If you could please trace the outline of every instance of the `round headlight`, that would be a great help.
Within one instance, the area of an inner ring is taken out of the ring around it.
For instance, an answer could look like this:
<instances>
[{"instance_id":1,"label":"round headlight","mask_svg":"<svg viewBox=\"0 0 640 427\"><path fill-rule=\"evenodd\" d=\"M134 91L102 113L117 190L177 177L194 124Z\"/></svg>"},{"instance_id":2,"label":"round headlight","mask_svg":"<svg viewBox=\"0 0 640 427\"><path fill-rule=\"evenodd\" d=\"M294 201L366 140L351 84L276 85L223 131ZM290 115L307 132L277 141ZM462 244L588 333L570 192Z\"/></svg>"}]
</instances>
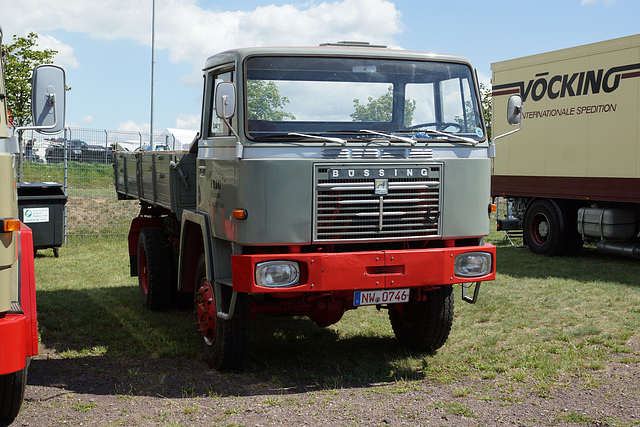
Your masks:
<instances>
[{"instance_id":1,"label":"round headlight","mask_svg":"<svg viewBox=\"0 0 640 427\"><path fill-rule=\"evenodd\" d=\"M300 277L300 272L298 264L296 262L286 261L271 261L262 263L256 265L255 277L257 285L267 287L286 287L298 284Z\"/></svg>"}]
</instances>

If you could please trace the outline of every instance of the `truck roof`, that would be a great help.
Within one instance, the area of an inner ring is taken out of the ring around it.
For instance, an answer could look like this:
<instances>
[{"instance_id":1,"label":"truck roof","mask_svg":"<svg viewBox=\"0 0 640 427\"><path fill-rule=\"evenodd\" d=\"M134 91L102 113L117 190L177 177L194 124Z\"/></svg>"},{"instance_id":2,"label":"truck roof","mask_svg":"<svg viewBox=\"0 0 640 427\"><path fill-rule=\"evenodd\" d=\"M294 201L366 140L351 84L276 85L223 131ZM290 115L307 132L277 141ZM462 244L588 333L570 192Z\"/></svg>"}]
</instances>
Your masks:
<instances>
[{"instance_id":1,"label":"truck roof","mask_svg":"<svg viewBox=\"0 0 640 427\"><path fill-rule=\"evenodd\" d=\"M640 46L640 34L634 35L587 44L533 55L497 62L491 64L491 69L494 73L497 72L547 63L582 57L607 52Z\"/></svg>"},{"instance_id":2,"label":"truck roof","mask_svg":"<svg viewBox=\"0 0 640 427\"><path fill-rule=\"evenodd\" d=\"M466 57L454 55L394 49L357 42L340 42L338 43L329 43L318 46L261 47L250 47L234 49L215 54L207 59L204 69L206 70L222 63L236 60L240 61L247 57L254 55L298 55L321 56L339 56L352 57L356 56L421 60L427 60L465 63L471 65L470 60Z\"/></svg>"}]
</instances>

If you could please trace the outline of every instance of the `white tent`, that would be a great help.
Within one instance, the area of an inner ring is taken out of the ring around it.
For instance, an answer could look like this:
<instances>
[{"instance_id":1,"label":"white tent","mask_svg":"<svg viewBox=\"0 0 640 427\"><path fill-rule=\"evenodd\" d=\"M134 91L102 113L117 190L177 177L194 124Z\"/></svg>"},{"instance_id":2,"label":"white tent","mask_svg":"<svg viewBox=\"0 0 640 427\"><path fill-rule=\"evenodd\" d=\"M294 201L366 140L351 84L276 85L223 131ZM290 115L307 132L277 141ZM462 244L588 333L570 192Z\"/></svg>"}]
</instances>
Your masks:
<instances>
[{"instance_id":1,"label":"white tent","mask_svg":"<svg viewBox=\"0 0 640 427\"><path fill-rule=\"evenodd\" d=\"M156 147L160 145L166 146L170 150L188 150L191 144L199 131L193 130L167 128L158 136L156 136L154 140Z\"/></svg>"}]
</instances>

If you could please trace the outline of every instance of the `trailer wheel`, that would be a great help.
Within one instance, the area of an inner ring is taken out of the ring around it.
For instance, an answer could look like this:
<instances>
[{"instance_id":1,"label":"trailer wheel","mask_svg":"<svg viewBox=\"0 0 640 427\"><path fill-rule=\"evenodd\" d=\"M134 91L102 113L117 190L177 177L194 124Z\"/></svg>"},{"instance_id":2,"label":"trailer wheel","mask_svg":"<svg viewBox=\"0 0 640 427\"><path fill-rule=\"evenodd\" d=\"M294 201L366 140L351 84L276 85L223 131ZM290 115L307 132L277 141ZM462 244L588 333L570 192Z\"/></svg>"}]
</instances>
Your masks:
<instances>
[{"instance_id":1,"label":"trailer wheel","mask_svg":"<svg viewBox=\"0 0 640 427\"><path fill-rule=\"evenodd\" d=\"M159 311L165 310L169 308L171 304L172 268L171 248L167 238L163 230L157 227L147 227L140 231L138 246L138 279L140 292L143 305L150 310Z\"/></svg>"},{"instance_id":2,"label":"trailer wheel","mask_svg":"<svg viewBox=\"0 0 640 427\"><path fill-rule=\"evenodd\" d=\"M244 293L238 293L233 317L227 320L217 317L216 310L214 286L207 277L204 253L200 258L197 266L195 287L196 291L195 302L195 308L197 319L197 328L205 360L211 368L218 370L240 370L246 365L249 343L249 327L250 321L248 296ZM228 310L233 290L227 286L221 286L224 310Z\"/></svg>"},{"instance_id":3,"label":"trailer wheel","mask_svg":"<svg viewBox=\"0 0 640 427\"><path fill-rule=\"evenodd\" d=\"M566 243L565 254L571 256L577 256L580 252L584 244L581 233L578 232L577 223L577 216L578 208L574 206L570 207L565 206L563 209L563 214L565 222L565 230L567 245Z\"/></svg>"},{"instance_id":4,"label":"trailer wheel","mask_svg":"<svg viewBox=\"0 0 640 427\"><path fill-rule=\"evenodd\" d=\"M549 202L545 200L537 200L528 208L525 215L524 234L525 240L530 250L535 253L552 256L561 255L565 252L567 245L566 237L565 233L561 232L561 222L559 214L556 208Z\"/></svg>"},{"instance_id":5,"label":"trailer wheel","mask_svg":"<svg viewBox=\"0 0 640 427\"><path fill-rule=\"evenodd\" d=\"M24 398L24 392L26 387L27 373L28 366L26 366L21 370L10 374L0 375L0 425L10 424L17 416Z\"/></svg>"},{"instance_id":6,"label":"trailer wheel","mask_svg":"<svg viewBox=\"0 0 640 427\"><path fill-rule=\"evenodd\" d=\"M454 298L451 286L444 286L428 292L426 301L414 301L402 304L397 308L390 306L389 317L395 335L402 345L410 349L425 352L432 352L442 347L448 338L452 326L454 309Z\"/></svg>"}]
</instances>

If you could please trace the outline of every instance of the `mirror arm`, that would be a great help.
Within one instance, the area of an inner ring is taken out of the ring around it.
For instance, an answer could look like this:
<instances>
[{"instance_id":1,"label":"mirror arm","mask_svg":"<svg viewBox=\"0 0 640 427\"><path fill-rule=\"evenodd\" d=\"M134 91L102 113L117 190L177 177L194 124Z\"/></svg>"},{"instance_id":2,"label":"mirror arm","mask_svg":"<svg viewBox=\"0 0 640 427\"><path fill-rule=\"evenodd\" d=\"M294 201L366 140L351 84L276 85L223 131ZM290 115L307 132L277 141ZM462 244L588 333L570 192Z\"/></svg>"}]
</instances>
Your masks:
<instances>
[{"instance_id":1,"label":"mirror arm","mask_svg":"<svg viewBox=\"0 0 640 427\"><path fill-rule=\"evenodd\" d=\"M495 158L496 156L496 140L507 136L517 132L521 129L522 125L522 121L521 119L518 128L516 129L501 135L495 136L492 140L488 148L488 157L491 158Z\"/></svg>"},{"instance_id":2,"label":"mirror arm","mask_svg":"<svg viewBox=\"0 0 640 427\"><path fill-rule=\"evenodd\" d=\"M35 130L37 131L42 130L46 130L55 129L58 125L58 120L56 110L57 112L56 105L55 94L47 94L48 99L48 103L50 103L53 109L54 122L52 125L42 126L23 126L14 128L13 130L14 136L16 132L27 130Z\"/></svg>"},{"instance_id":3,"label":"mirror arm","mask_svg":"<svg viewBox=\"0 0 640 427\"><path fill-rule=\"evenodd\" d=\"M241 159L243 155L243 146L240 141L240 137L230 124L226 118L222 117L222 120L232 133L236 139L236 157L237 159Z\"/></svg>"},{"instance_id":4,"label":"mirror arm","mask_svg":"<svg viewBox=\"0 0 640 427\"><path fill-rule=\"evenodd\" d=\"M218 116L225 124L235 137L236 139L236 159L242 159L243 155L243 146L240 141L240 137L235 130L228 121L228 117L232 117L227 115L226 109L229 104L229 95L225 94L222 97L222 116Z\"/></svg>"},{"instance_id":5,"label":"mirror arm","mask_svg":"<svg viewBox=\"0 0 640 427\"><path fill-rule=\"evenodd\" d=\"M495 145L496 141L497 140L501 138L505 137L519 131L521 129L522 125L522 120L521 120L517 129L511 131L494 137L491 142L491 145Z\"/></svg>"}]
</instances>

